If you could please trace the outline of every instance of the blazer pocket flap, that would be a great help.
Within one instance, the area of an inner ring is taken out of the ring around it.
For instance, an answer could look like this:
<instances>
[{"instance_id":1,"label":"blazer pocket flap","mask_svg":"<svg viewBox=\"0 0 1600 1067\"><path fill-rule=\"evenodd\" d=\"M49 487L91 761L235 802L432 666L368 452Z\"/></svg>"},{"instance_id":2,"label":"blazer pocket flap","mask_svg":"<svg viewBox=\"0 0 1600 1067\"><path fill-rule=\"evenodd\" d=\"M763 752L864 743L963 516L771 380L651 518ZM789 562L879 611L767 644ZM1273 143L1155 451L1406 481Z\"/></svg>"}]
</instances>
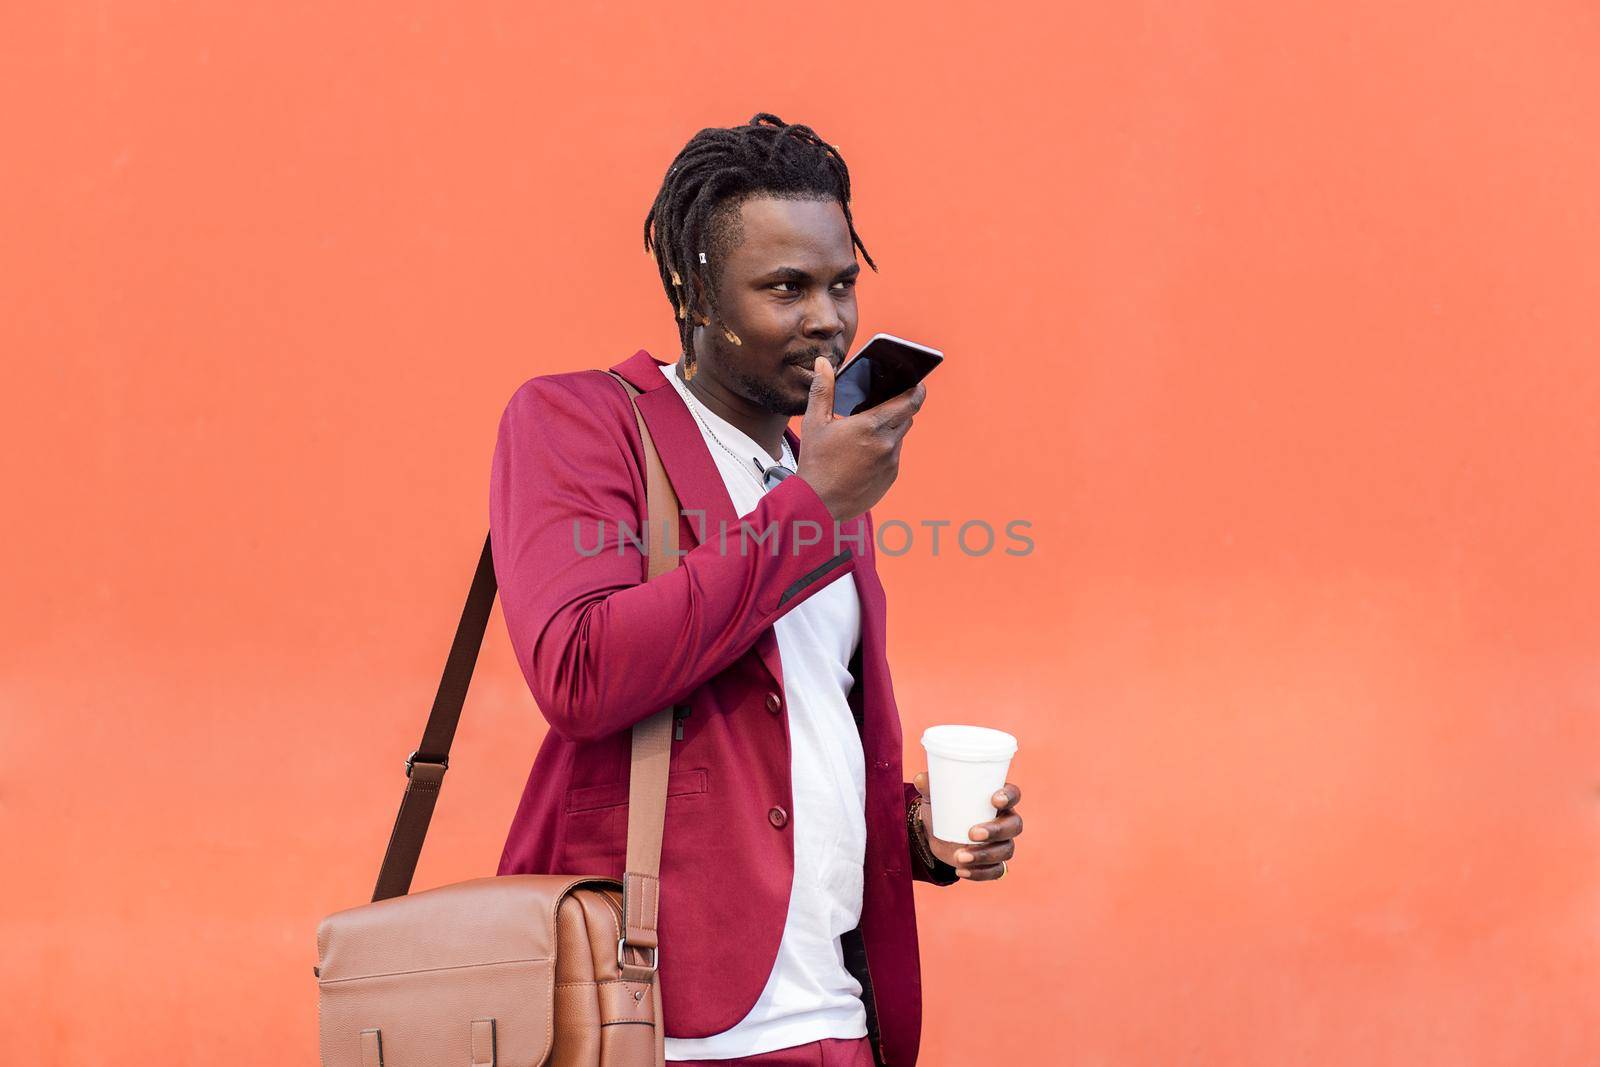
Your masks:
<instances>
[{"instance_id":1,"label":"blazer pocket flap","mask_svg":"<svg viewBox=\"0 0 1600 1067\"><path fill-rule=\"evenodd\" d=\"M568 790L565 795L565 810L569 813L605 808L628 803L630 782L624 781L586 786ZM667 792L668 797L706 792L708 788L708 772L704 767L668 773Z\"/></svg>"}]
</instances>

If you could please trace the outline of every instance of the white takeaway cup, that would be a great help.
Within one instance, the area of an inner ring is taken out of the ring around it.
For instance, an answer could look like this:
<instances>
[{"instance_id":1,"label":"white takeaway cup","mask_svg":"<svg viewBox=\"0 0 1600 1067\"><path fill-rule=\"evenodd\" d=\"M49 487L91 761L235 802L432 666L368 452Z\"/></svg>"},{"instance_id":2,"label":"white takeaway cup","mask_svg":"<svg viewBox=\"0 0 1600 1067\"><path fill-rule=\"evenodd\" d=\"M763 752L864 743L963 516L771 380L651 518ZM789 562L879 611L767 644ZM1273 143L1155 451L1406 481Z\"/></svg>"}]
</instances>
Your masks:
<instances>
[{"instance_id":1,"label":"white takeaway cup","mask_svg":"<svg viewBox=\"0 0 1600 1067\"><path fill-rule=\"evenodd\" d=\"M921 742L926 752L934 838L953 843L974 843L968 832L972 827L993 819L999 810L992 801L1004 786L1011 761L1018 747L1017 739L1009 733L980 726L947 724L928 727L922 735Z\"/></svg>"}]
</instances>

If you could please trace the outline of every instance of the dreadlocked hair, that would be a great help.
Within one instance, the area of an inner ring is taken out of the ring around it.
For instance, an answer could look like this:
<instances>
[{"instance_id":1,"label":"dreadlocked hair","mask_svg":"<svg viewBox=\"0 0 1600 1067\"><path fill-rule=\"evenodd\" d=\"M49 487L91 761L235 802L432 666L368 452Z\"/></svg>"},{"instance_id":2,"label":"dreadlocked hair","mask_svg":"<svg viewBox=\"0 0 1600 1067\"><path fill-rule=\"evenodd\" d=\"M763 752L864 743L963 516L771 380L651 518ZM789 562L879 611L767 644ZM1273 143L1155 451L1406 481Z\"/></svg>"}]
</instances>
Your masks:
<instances>
[{"instance_id":1,"label":"dreadlocked hair","mask_svg":"<svg viewBox=\"0 0 1600 1067\"><path fill-rule=\"evenodd\" d=\"M644 248L655 256L663 286L676 311L686 378L693 374L695 326L707 325L718 316L717 285L725 255L742 239L739 206L755 195L786 199L835 199L841 204L852 242L872 269L878 269L854 229L848 169L836 146L822 141L809 126L787 123L771 113L757 113L745 126L703 128L683 147L670 166L644 224ZM710 317L694 312L704 298ZM725 336L735 344L743 343L724 327Z\"/></svg>"}]
</instances>

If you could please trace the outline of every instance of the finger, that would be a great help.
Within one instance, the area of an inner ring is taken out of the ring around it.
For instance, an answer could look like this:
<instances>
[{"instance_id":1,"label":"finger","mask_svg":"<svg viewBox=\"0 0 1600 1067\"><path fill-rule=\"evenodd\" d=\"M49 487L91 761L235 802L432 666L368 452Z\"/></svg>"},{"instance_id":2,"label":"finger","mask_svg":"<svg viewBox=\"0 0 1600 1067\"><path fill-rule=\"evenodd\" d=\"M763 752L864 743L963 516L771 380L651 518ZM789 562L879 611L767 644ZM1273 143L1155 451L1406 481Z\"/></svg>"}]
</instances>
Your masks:
<instances>
[{"instance_id":1,"label":"finger","mask_svg":"<svg viewBox=\"0 0 1600 1067\"><path fill-rule=\"evenodd\" d=\"M1004 870L999 864L969 867L957 867L957 876L972 881L993 880L1000 878Z\"/></svg>"},{"instance_id":2,"label":"finger","mask_svg":"<svg viewBox=\"0 0 1600 1067\"><path fill-rule=\"evenodd\" d=\"M971 845L958 849L954 857L957 865L969 867L996 864L1012 858L1015 853L1014 841L1006 840L996 844L983 846Z\"/></svg>"},{"instance_id":3,"label":"finger","mask_svg":"<svg viewBox=\"0 0 1600 1067\"><path fill-rule=\"evenodd\" d=\"M969 830L969 837L979 842L1003 840L1013 838L1022 832L1023 822L1020 814L1012 812L1004 816L992 821L975 825Z\"/></svg>"},{"instance_id":4,"label":"finger","mask_svg":"<svg viewBox=\"0 0 1600 1067\"><path fill-rule=\"evenodd\" d=\"M899 450L913 423L912 419L908 418L899 422L884 422L875 426L875 431L888 448L892 457L898 459Z\"/></svg>"},{"instance_id":5,"label":"finger","mask_svg":"<svg viewBox=\"0 0 1600 1067\"><path fill-rule=\"evenodd\" d=\"M877 413L881 418L897 425L914 415L921 409L925 402L926 386L920 382L916 385L870 410Z\"/></svg>"},{"instance_id":6,"label":"finger","mask_svg":"<svg viewBox=\"0 0 1600 1067\"><path fill-rule=\"evenodd\" d=\"M813 364L814 374L809 391L807 408L802 420L802 435L811 431L814 427L824 425L833 419L834 387L835 373L831 362L824 357L818 356Z\"/></svg>"},{"instance_id":7,"label":"finger","mask_svg":"<svg viewBox=\"0 0 1600 1067\"><path fill-rule=\"evenodd\" d=\"M1013 807L1020 802L1021 794L1020 788L1012 783L1006 783L1001 792L995 794L992 800L996 807L1002 811Z\"/></svg>"},{"instance_id":8,"label":"finger","mask_svg":"<svg viewBox=\"0 0 1600 1067\"><path fill-rule=\"evenodd\" d=\"M921 381L891 399L888 403L906 405L913 414L922 407L925 402L927 393L925 383Z\"/></svg>"}]
</instances>

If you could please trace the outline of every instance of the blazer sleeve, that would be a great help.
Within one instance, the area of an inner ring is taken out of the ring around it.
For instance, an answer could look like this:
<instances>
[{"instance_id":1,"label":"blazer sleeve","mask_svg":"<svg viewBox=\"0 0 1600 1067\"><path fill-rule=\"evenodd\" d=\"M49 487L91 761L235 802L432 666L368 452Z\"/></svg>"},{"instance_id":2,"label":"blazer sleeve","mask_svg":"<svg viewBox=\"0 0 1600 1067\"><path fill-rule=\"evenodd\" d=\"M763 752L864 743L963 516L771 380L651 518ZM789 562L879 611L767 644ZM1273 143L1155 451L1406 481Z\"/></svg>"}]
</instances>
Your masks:
<instances>
[{"instance_id":1,"label":"blazer sleeve","mask_svg":"<svg viewBox=\"0 0 1600 1067\"><path fill-rule=\"evenodd\" d=\"M913 879L927 882L937 885L950 885L960 880L955 867L935 858L935 867L929 868L924 862L916 842L909 838L914 829L907 822L908 846L911 862L911 871ZM918 796L918 791L914 783L906 782L904 786L904 813L908 818L911 802Z\"/></svg>"},{"instance_id":2,"label":"blazer sleeve","mask_svg":"<svg viewBox=\"0 0 1600 1067\"><path fill-rule=\"evenodd\" d=\"M514 653L537 704L554 732L574 741L592 741L625 729L685 697L742 655L779 618L854 567L854 553L844 537L836 545L832 516L816 491L800 476L789 476L766 493L756 508L728 530L725 547L714 533L685 554L682 542L678 566L646 582L648 559L638 542L646 511L645 486L632 407L620 384L608 380L615 397L572 382L577 374L531 378L510 398L499 425L490 481L490 538L502 609ZM739 523L749 529L746 551L740 552Z\"/></svg>"}]
</instances>

